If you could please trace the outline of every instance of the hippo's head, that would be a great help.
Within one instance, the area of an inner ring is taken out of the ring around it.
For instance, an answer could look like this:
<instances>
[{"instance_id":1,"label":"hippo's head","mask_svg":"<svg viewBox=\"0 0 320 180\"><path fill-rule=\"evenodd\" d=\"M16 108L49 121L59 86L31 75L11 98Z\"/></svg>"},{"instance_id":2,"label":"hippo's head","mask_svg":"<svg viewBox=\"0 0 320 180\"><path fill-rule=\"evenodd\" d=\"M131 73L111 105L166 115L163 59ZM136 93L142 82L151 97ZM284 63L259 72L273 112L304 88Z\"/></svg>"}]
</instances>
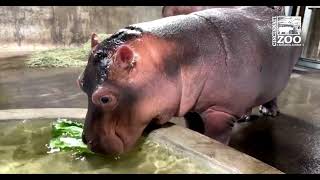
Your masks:
<instances>
[{"instance_id":1,"label":"hippo's head","mask_svg":"<svg viewBox=\"0 0 320 180\"><path fill-rule=\"evenodd\" d=\"M175 78L167 77L162 70L164 68L160 63L163 56L166 52L168 46L157 46L154 41L143 38L141 31L134 29L125 29L113 35L100 43L98 42L96 33L91 36L91 50L86 68L79 78L78 83L81 88L88 96L88 109L86 117L83 136L83 140L93 152L105 154L118 154L129 151L136 143L142 134L145 128L152 122L162 124L168 121L176 112L179 105L176 80Z\"/></svg>"}]
</instances>

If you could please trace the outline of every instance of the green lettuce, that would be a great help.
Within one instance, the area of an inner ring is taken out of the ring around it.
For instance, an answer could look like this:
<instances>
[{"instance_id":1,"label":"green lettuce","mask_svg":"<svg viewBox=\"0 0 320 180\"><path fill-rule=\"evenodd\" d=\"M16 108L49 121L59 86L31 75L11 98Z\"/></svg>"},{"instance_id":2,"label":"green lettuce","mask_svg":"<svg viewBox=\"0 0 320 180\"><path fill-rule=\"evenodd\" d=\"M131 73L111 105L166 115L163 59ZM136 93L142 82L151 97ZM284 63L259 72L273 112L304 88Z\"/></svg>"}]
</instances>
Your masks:
<instances>
[{"instance_id":1,"label":"green lettuce","mask_svg":"<svg viewBox=\"0 0 320 180\"><path fill-rule=\"evenodd\" d=\"M82 137L83 125L82 123L69 120L65 119L58 119L57 121L53 123L52 128L52 137L48 145L49 151L49 153L64 151L71 151L77 154L90 154L92 153L82 141Z\"/></svg>"}]
</instances>

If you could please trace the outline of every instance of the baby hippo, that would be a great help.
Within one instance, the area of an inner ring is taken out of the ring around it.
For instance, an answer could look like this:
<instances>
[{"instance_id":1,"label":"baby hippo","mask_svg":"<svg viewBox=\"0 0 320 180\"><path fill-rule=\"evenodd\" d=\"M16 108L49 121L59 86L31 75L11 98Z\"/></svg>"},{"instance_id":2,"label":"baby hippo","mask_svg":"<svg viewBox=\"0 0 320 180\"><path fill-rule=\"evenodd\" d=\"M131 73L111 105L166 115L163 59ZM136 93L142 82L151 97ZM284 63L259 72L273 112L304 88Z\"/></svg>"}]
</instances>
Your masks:
<instances>
[{"instance_id":1,"label":"baby hippo","mask_svg":"<svg viewBox=\"0 0 320 180\"><path fill-rule=\"evenodd\" d=\"M173 116L182 117L191 112L199 114L203 125L202 134L224 143L228 144L234 122L247 114L251 109L260 105L264 105L264 112L273 114L273 106L276 98L286 86L293 68L301 52L301 47L272 46L272 17L283 14L276 9L268 7L240 7L236 8L215 8L193 12L185 15L177 15L128 26L120 30L102 42L98 42L95 34L92 35L91 50L87 65L82 75L79 79L79 85L88 96L88 109L85 122L83 140L93 152L105 154L120 154L133 148L145 129L150 123L163 124L169 121ZM193 129L193 123L188 123L189 128Z\"/></svg>"}]
</instances>

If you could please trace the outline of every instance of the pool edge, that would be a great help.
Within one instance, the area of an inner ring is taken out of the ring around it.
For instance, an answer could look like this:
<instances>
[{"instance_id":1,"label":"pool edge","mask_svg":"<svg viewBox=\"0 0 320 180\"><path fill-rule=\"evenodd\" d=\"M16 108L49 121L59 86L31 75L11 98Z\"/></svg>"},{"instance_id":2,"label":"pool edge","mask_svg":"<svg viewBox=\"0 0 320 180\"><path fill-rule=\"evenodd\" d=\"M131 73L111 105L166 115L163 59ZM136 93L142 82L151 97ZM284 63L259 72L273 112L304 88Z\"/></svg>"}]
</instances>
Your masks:
<instances>
[{"instance_id":1,"label":"pool edge","mask_svg":"<svg viewBox=\"0 0 320 180\"><path fill-rule=\"evenodd\" d=\"M203 135L172 123L167 123L164 127L153 131L147 137L159 143L165 144L188 152L189 153L209 161L209 163L216 164L226 169L232 173L241 174L284 174L284 173L269 165L248 155L220 143ZM42 118L46 119L57 118L65 118L84 119L87 109L79 108L38 108L36 109L14 109L0 110L0 121L6 120L29 119L35 119Z\"/></svg>"}]
</instances>

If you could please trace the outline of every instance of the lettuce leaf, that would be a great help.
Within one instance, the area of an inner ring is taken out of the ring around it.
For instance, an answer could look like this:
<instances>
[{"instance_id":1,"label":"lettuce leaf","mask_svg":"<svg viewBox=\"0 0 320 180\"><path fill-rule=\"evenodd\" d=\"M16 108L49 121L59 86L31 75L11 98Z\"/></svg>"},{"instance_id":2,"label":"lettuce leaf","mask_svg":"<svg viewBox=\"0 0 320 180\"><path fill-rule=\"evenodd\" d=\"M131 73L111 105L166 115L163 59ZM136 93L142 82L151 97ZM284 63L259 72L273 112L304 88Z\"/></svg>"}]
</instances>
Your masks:
<instances>
[{"instance_id":1,"label":"lettuce leaf","mask_svg":"<svg viewBox=\"0 0 320 180\"><path fill-rule=\"evenodd\" d=\"M52 137L48 145L49 150L48 154L49 153L64 151L70 151L80 155L87 154L87 153L92 154L92 153L82 141L82 137L83 125L82 123L69 120L65 119L58 119L57 121L53 123L52 128Z\"/></svg>"}]
</instances>

